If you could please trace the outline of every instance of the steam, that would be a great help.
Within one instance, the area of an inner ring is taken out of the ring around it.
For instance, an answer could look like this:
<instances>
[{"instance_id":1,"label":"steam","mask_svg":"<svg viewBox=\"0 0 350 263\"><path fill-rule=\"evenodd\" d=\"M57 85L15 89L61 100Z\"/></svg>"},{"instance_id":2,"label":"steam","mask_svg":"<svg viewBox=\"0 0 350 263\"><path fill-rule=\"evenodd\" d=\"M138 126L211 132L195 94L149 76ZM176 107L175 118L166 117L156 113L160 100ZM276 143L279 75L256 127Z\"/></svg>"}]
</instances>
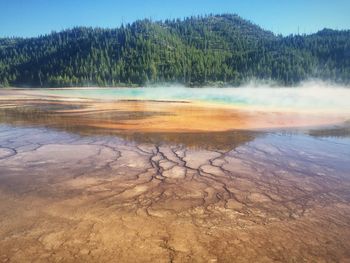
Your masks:
<instances>
[{"instance_id":1,"label":"steam","mask_svg":"<svg viewBox=\"0 0 350 263\"><path fill-rule=\"evenodd\" d=\"M235 89L229 89L227 92L229 97L242 101L247 105L261 107L268 109L287 109L303 111L303 110L312 111L327 112L331 111L333 112L350 113L350 87L320 81L309 81L301 83L298 87L284 87L268 84L263 84L255 82L249 83L242 87Z\"/></svg>"},{"instance_id":2,"label":"steam","mask_svg":"<svg viewBox=\"0 0 350 263\"><path fill-rule=\"evenodd\" d=\"M248 106L249 107L269 110L274 109L286 109L300 111L336 112L345 113L350 113L350 87L319 81L310 81L304 82L296 87L285 87L279 86L274 83L260 82L252 81L240 87L214 88L209 87L203 88L194 88L174 87L150 90L144 94L146 99L179 100L191 100L215 103L226 105Z\"/></svg>"},{"instance_id":3,"label":"steam","mask_svg":"<svg viewBox=\"0 0 350 263\"><path fill-rule=\"evenodd\" d=\"M245 106L252 109L269 110L273 109L303 111L332 112L346 114L350 114L350 87L319 81L310 81L304 82L296 87L285 87L279 86L274 83L261 83L253 81L239 87L235 87L217 88L213 87L195 88L188 88L178 85L163 86L139 88L101 89L87 89L83 90L79 89L71 90L45 90L46 93L58 95L74 96L112 100L127 99L131 99L177 101L194 101L225 105L230 106Z\"/></svg>"}]
</instances>

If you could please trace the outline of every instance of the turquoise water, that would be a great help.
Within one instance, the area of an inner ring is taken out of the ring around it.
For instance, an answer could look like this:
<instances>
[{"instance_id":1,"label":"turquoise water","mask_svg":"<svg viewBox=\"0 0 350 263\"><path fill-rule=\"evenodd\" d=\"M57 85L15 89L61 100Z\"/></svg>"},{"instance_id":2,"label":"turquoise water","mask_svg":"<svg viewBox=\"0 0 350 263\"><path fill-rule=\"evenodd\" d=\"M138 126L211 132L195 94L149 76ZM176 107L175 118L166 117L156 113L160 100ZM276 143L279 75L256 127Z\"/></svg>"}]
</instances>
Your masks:
<instances>
[{"instance_id":1,"label":"turquoise water","mask_svg":"<svg viewBox=\"0 0 350 263\"><path fill-rule=\"evenodd\" d=\"M158 87L136 88L105 88L83 89L49 89L41 90L42 93L53 95L110 100L124 100L128 99L137 100L193 101L206 102L212 103L230 105L235 105L254 106L268 108L284 108L300 110L304 109L311 110L345 112L350 112L350 89L345 87L333 86L328 86L325 84L306 84L302 87L284 88L261 86L251 86L236 88L196 88L174 87Z\"/></svg>"},{"instance_id":2,"label":"turquoise water","mask_svg":"<svg viewBox=\"0 0 350 263\"><path fill-rule=\"evenodd\" d=\"M164 87L149 87L145 88L110 88L74 89L48 89L41 91L47 94L54 95L59 95L75 97L89 98L111 100L124 100L128 99L143 100L184 101L197 101L227 104L244 105L249 104L249 101L245 98L236 94L231 94L234 88L204 88Z\"/></svg>"}]
</instances>

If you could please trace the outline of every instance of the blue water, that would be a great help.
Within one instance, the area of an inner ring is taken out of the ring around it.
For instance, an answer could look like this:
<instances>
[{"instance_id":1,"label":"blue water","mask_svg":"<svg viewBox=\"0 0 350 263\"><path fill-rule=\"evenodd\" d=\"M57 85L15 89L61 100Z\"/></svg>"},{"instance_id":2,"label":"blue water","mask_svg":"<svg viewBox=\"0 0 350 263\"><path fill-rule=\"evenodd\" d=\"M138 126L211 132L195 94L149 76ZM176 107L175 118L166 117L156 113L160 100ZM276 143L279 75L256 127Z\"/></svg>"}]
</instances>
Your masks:
<instances>
[{"instance_id":1,"label":"blue water","mask_svg":"<svg viewBox=\"0 0 350 263\"><path fill-rule=\"evenodd\" d=\"M53 95L110 100L124 100L128 99L137 100L195 101L229 105L237 105L254 106L268 108L284 108L300 110L304 109L311 110L332 111L344 113L350 112L350 88L321 85L317 84L309 84L301 87L285 88L258 86L251 86L236 88L196 88L174 87L158 87L136 88L106 88L84 89L49 89L41 90L42 93Z\"/></svg>"},{"instance_id":2,"label":"blue water","mask_svg":"<svg viewBox=\"0 0 350 263\"><path fill-rule=\"evenodd\" d=\"M204 88L164 87L149 87L145 88L106 88L84 89L50 89L42 90L42 92L52 95L59 95L76 97L100 99L113 100L124 100L128 99L143 100L155 100L178 101L198 101L227 104L239 104L244 105L250 103L247 99L237 94L231 94L234 88L227 88L223 89L215 88Z\"/></svg>"}]
</instances>

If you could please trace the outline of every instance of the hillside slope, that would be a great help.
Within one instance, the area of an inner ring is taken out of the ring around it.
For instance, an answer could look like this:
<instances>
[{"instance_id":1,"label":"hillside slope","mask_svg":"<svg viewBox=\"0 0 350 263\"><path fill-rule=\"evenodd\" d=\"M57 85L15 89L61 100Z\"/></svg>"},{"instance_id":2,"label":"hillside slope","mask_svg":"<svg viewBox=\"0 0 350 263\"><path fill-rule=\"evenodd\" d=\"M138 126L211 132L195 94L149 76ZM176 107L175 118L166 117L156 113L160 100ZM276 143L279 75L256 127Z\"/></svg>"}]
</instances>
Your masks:
<instances>
[{"instance_id":1,"label":"hillside slope","mask_svg":"<svg viewBox=\"0 0 350 263\"><path fill-rule=\"evenodd\" d=\"M350 81L350 31L338 31L326 29L311 35L281 37L263 29L256 25L235 15L225 14L155 22L142 20L114 29L89 28L79 27L34 38L12 38L0 39L0 86L74 86L97 85L101 86L120 85L142 85L146 83L167 82L177 82L189 85L200 85L216 82L237 85L250 78L271 79L287 85L294 84L310 77L324 78L347 83Z\"/></svg>"}]
</instances>

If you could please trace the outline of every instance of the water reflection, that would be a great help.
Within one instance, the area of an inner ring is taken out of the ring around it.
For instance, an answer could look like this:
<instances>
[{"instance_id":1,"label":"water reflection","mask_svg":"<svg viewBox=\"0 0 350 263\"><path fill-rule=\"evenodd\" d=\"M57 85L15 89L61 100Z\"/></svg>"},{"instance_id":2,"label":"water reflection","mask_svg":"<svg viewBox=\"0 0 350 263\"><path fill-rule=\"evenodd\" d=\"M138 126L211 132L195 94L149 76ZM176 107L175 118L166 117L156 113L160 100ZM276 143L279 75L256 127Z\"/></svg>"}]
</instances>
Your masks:
<instances>
[{"instance_id":1,"label":"water reflection","mask_svg":"<svg viewBox=\"0 0 350 263\"><path fill-rule=\"evenodd\" d=\"M345 124L341 126L337 126L321 129L314 129L309 131L309 135L316 137L327 137L346 138L350 138L350 123L348 122L345 123Z\"/></svg>"},{"instance_id":2,"label":"water reflection","mask_svg":"<svg viewBox=\"0 0 350 263\"><path fill-rule=\"evenodd\" d=\"M41 99L18 99L14 100L2 100L0 105L0 123L25 126L39 126L61 130L83 135L115 135L134 142L158 144L164 143L181 144L189 147L198 148L229 150L253 140L258 136L263 136L266 132L250 130L251 125L260 121L272 124L276 123L293 122L293 116L279 114L275 115L263 115L224 110L196 108L188 104L179 106L170 102L144 102L134 101L116 102L94 101L76 101ZM317 137L350 137L350 124L346 123L342 126L335 126L328 128L306 130L305 133ZM286 129L289 134L293 131ZM239 127L248 127L243 129Z\"/></svg>"},{"instance_id":3,"label":"water reflection","mask_svg":"<svg viewBox=\"0 0 350 263\"><path fill-rule=\"evenodd\" d=\"M176 133L172 132L154 133L122 133L118 134L123 138L141 143L161 144L164 143L177 144L184 145L190 148L196 148L212 150L231 150L250 141L254 140L257 136L261 136L265 133L260 132L244 131L227 131L223 132L188 132Z\"/></svg>"},{"instance_id":4,"label":"water reflection","mask_svg":"<svg viewBox=\"0 0 350 263\"><path fill-rule=\"evenodd\" d=\"M135 121L151 117L158 116L171 115L171 113L148 111L128 111L114 110L108 111L102 110L86 111L78 113L70 110L82 109L82 105L48 104L27 104L26 105L7 108L0 108L0 123L3 123L22 126L39 126L72 132L83 136L100 135L114 135L132 141L139 143L145 143L160 144L164 143L181 144L193 148L198 148L224 150L229 150L250 141L264 133L260 132L246 131L243 130L210 132L132 132L128 130L113 128L113 124L119 123L130 120Z\"/></svg>"}]
</instances>

